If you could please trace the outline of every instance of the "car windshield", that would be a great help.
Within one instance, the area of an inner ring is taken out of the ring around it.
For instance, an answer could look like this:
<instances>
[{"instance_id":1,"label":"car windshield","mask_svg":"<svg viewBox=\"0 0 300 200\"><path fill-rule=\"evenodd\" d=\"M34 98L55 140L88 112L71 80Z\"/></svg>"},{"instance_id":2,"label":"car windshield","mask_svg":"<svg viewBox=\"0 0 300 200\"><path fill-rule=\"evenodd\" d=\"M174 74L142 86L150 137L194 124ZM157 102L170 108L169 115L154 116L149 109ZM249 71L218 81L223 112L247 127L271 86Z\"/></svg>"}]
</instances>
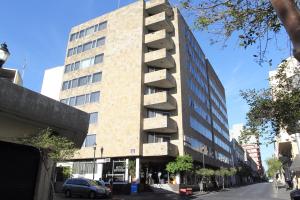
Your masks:
<instances>
[{"instance_id":1,"label":"car windshield","mask_svg":"<svg viewBox=\"0 0 300 200\"><path fill-rule=\"evenodd\" d=\"M94 186L98 186L97 182L93 180L89 180L90 185Z\"/></svg>"}]
</instances>

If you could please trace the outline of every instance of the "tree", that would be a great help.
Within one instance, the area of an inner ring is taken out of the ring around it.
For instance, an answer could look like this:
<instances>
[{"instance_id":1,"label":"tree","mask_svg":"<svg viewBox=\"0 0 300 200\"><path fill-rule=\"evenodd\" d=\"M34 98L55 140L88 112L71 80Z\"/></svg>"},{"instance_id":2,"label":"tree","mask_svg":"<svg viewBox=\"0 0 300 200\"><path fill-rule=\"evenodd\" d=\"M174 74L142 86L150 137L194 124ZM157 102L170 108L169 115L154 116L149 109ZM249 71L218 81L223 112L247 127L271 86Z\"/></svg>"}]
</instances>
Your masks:
<instances>
[{"instance_id":1,"label":"tree","mask_svg":"<svg viewBox=\"0 0 300 200\"><path fill-rule=\"evenodd\" d=\"M224 190L225 186L225 177L229 177L235 175L237 172L236 168L233 167L229 168L225 168L221 167L218 171L217 169L214 174L216 175L214 176L220 176L222 179L222 187Z\"/></svg>"},{"instance_id":2,"label":"tree","mask_svg":"<svg viewBox=\"0 0 300 200\"><path fill-rule=\"evenodd\" d=\"M210 179L210 177L214 176L215 172L214 170L205 168L201 168L197 170L196 169L196 174L201 176L202 177L200 182L199 185L200 191L203 191L204 185L203 181L204 182L205 182L204 179Z\"/></svg>"},{"instance_id":3,"label":"tree","mask_svg":"<svg viewBox=\"0 0 300 200\"><path fill-rule=\"evenodd\" d=\"M135 178L136 173L135 175L136 169L136 164L135 160L129 160L128 167L130 177L131 175L131 180L134 176Z\"/></svg>"},{"instance_id":4,"label":"tree","mask_svg":"<svg viewBox=\"0 0 300 200\"><path fill-rule=\"evenodd\" d=\"M34 135L24 138L20 139L17 141L23 144L32 146L39 149L42 163L49 176L50 182L50 189L51 187L50 194L53 195L54 193L54 186L56 162L65 160L69 159L73 157L76 150L74 143L63 137L55 135L53 131L49 128L42 130L36 135ZM65 176L69 176L69 171L63 171ZM46 177L43 178L46 179Z\"/></svg>"},{"instance_id":5,"label":"tree","mask_svg":"<svg viewBox=\"0 0 300 200\"><path fill-rule=\"evenodd\" d=\"M49 128L42 130L36 135L20 139L19 141L23 144L32 146L40 150L42 157L47 158L45 159L50 159L55 162L62 161L69 159L73 157L76 150L74 143L65 138L60 136L54 135L53 131Z\"/></svg>"},{"instance_id":6,"label":"tree","mask_svg":"<svg viewBox=\"0 0 300 200\"><path fill-rule=\"evenodd\" d=\"M214 170L205 168L201 168L197 170L196 169L196 174L197 174L203 177L210 177L214 175Z\"/></svg>"},{"instance_id":7,"label":"tree","mask_svg":"<svg viewBox=\"0 0 300 200\"><path fill-rule=\"evenodd\" d=\"M282 168L282 164L281 161L275 158L270 158L266 160L268 166L267 175L269 178L273 178L274 183L276 188L277 188L277 182L276 175L278 171Z\"/></svg>"},{"instance_id":8,"label":"tree","mask_svg":"<svg viewBox=\"0 0 300 200\"><path fill-rule=\"evenodd\" d=\"M287 71L288 64L286 60L279 66L277 74L273 77L276 82L275 86L273 88L257 90L253 89L244 91L241 92L241 96L245 99L250 108L247 114L247 123L241 135L241 139L245 139L252 135L259 137L264 136L267 142L270 143L274 142L275 136L283 129L287 130L287 132L291 134L299 130L298 121L300 118L300 86L294 83L300 79L296 77L300 74L297 68L293 71L294 76L288 76Z\"/></svg>"},{"instance_id":9,"label":"tree","mask_svg":"<svg viewBox=\"0 0 300 200\"><path fill-rule=\"evenodd\" d=\"M175 161L169 162L166 167L166 170L170 173L174 174L176 173L180 173L180 175L185 172L190 171L193 169L193 160L191 156L189 155L184 155L182 156L177 156Z\"/></svg>"},{"instance_id":10,"label":"tree","mask_svg":"<svg viewBox=\"0 0 300 200\"><path fill-rule=\"evenodd\" d=\"M268 42L278 34L283 26L286 30L294 47L294 55L299 62L300 60L300 13L298 8L299 4L299 0L265 0L261 1L241 0L203 0L199 1L191 0L181 0L183 7L195 16L195 22L196 28L203 30L207 30L211 33L218 34L224 36L225 41L233 35L239 35L240 46L247 48L247 47L258 43L259 50L259 54L253 56L258 58L259 63L263 62L268 45ZM239 34L234 34L236 32Z\"/></svg>"}]
</instances>

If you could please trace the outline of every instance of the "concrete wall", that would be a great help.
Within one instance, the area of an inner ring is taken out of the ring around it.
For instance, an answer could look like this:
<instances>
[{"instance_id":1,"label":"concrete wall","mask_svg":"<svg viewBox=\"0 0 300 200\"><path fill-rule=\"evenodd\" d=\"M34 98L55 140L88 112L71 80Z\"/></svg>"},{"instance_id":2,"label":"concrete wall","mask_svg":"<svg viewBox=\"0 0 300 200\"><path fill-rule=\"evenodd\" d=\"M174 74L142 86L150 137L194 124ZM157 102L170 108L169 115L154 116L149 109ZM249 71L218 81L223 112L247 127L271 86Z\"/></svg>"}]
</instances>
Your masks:
<instances>
[{"instance_id":1,"label":"concrete wall","mask_svg":"<svg viewBox=\"0 0 300 200\"><path fill-rule=\"evenodd\" d=\"M44 75L41 91L41 94L56 100L59 100L59 94L61 89L62 83L62 79L64 71L64 66L60 66L56 67L45 70Z\"/></svg>"},{"instance_id":2,"label":"concrete wall","mask_svg":"<svg viewBox=\"0 0 300 200\"><path fill-rule=\"evenodd\" d=\"M35 134L41 129L50 127L62 136L64 136L74 142L77 147L81 146L86 134L88 125L89 116L84 112L66 105L27 89L14 84L8 81L0 79L0 128L0 140L10 141L20 137Z\"/></svg>"}]
</instances>

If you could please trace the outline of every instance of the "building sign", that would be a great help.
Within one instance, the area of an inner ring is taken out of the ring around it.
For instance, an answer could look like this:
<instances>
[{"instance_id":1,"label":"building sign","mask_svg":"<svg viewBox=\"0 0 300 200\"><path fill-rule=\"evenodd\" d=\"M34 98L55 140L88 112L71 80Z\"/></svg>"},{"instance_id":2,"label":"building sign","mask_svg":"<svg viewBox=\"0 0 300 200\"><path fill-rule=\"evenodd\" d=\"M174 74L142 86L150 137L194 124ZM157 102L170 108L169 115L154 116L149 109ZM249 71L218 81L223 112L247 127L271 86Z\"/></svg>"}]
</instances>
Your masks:
<instances>
[{"instance_id":1,"label":"building sign","mask_svg":"<svg viewBox=\"0 0 300 200\"><path fill-rule=\"evenodd\" d=\"M126 163L125 161L113 161L113 172L116 173L125 173L125 169Z\"/></svg>"}]
</instances>

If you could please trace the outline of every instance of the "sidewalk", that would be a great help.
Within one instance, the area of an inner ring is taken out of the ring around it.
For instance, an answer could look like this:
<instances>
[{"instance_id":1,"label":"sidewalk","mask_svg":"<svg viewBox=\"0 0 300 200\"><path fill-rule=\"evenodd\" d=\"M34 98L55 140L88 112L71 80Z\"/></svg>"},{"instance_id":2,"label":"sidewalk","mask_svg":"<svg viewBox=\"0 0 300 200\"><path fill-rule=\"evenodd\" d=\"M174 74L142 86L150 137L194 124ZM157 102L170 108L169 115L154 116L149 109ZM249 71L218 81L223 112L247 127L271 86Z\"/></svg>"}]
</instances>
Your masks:
<instances>
[{"instance_id":1,"label":"sidewalk","mask_svg":"<svg viewBox=\"0 0 300 200\"><path fill-rule=\"evenodd\" d=\"M290 192L293 190L287 190L284 188L279 188L277 192L275 188L273 191L274 198L282 199L287 200L291 199L290 198Z\"/></svg>"}]
</instances>

